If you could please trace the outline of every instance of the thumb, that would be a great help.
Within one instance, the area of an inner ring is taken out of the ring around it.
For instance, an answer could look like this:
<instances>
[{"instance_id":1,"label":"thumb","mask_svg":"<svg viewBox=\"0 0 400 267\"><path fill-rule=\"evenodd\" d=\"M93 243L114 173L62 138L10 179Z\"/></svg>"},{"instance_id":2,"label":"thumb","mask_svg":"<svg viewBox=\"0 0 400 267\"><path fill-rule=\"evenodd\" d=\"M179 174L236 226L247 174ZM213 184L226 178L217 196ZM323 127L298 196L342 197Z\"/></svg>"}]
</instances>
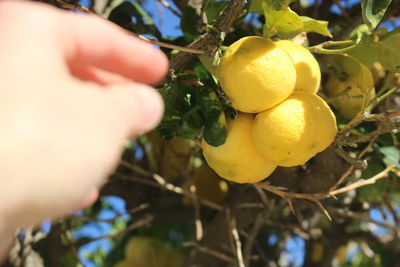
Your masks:
<instances>
[{"instance_id":1,"label":"thumb","mask_svg":"<svg viewBox=\"0 0 400 267\"><path fill-rule=\"evenodd\" d=\"M113 125L118 129L120 129L124 139L126 138L136 137L143 133L150 131L158 125L162 118L164 107L163 101L161 95L153 88L147 85L138 83L126 83L122 84L116 84L107 86L106 90L102 91L106 94L107 100L112 105L112 109L114 121L117 125Z\"/></svg>"}]
</instances>

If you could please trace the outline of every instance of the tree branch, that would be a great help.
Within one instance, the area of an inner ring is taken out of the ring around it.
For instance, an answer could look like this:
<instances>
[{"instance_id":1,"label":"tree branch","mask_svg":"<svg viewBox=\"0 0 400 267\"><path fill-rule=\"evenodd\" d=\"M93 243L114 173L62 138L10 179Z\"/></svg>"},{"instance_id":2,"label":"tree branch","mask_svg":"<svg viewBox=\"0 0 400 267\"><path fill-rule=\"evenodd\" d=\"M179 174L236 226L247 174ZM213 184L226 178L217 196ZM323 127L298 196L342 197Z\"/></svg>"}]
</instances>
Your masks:
<instances>
[{"instance_id":1,"label":"tree branch","mask_svg":"<svg viewBox=\"0 0 400 267\"><path fill-rule=\"evenodd\" d=\"M315 201L332 197L366 185L374 184L378 180L387 177L388 173L393 169L393 166L389 166L384 170L376 175L368 179L363 179L359 180L354 183L336 190L331 191L326 193L319 193L313 194L297 193L287 192L265 183L256 183L259 187L277 195L283 198L289 198L287 199L293 198L304 199L308 200Z\"/></svg>"},{"instance_id":2,"label":"tree branch","mask_svg":"<svg viewBox=\"0 0 400 267\"><path fill-rule=\"evenodd\" d=\"M229 3L215 24L214 28L221 32L227 32L233 23L241 14L244 6L248 2L245 0L235 0L229 2ZM206 34L202 35L188 46L187 48L199 50L205 50L210 53L216 50L220 43L220 36L216 36L216 34L212 32L207 32ZM180 72L184 66L194 55L187 53L181 52L177 54L172 56L170 62L170 67L173 72L176 73Z\"/></svg>"}]
</instances>

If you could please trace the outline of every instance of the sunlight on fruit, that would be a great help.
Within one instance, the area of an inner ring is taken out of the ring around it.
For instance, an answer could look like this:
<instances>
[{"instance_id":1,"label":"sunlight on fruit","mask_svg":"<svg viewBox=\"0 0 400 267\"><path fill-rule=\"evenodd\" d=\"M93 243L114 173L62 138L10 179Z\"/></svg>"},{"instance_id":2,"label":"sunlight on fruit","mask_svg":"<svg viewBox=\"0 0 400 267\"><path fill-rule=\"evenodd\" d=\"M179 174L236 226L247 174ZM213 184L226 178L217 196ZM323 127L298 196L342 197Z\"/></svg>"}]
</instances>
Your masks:
<instances>
[{"instance_id":1,"label":"sunlight on fruit","mask_svg":"<svg viewBox=\"0 0 400 267\"><path fill-rule=\"evenodd\" d=\"M252 136L254 116L250 114L240 113L235 120L228 120L228 135L226 141L223 145L216 147L209 145L203 140L202 142L203 154L209 166L219 175L225 179L240 183L254 183L262 180L269 176L277 166L261 154L257 149L254 144Z\"/></svg>"},{"instance_id":2,"label":"sunlight on fruit","mask_svg":"<svg viewBox=\"0 0 400 267\"><path fill-rule=\"evenodd\" d=\"M290 58L286 52L269 39L255 36L243 38L231 45L225 53L217 70L217 76L220 80L221 87L230 99L234 107L242 112L255 113L268 109L282 101L290 95L294 89L296 81L296 70Z\"/></svg>"},{"instance_id":3,"label":"sunlight on fruit","mask_svg":"<svg viewBox=\"0 0 400 267\"><path fill-rule=\"evenodd\" d=\"M302 91L312 93L316 93L320 86L321 77L321 73L318 62L314 57L307 49L300 45L288 40L281 40L274 43L287 52L294 64L296 69L296 80L295 91Z\"/></svg>"},{"instance_id":4,"label":"sunlight on fruit","mask_svg":"<svg viewBox=\"0 0 400 267\"><path fill-rule=\"evenodd\" d=\"M311 158L328 147L334 140L337 130L335 117L327 104L318 96L314 94L300 92L294 94L290 97L278 105L257 115L254 124L254 142L257 148L263 155L280 166L290 167L304 164Z\"/></svg>"}]
</instances>

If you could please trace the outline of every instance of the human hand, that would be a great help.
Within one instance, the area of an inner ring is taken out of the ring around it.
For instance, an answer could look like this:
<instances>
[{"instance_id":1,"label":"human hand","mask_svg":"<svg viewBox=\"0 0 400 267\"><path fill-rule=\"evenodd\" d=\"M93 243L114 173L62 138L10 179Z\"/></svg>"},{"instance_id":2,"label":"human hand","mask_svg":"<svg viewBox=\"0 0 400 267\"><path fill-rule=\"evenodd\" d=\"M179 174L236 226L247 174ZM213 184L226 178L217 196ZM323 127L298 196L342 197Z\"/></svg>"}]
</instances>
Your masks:
<instances>
[{"instance_id":1,"label":"human hand","mask_svg":"<svg viewBox=\"0 0 400 267\"><path fill-rule=\"evenodd\" d=\"M93 201L97 195L97 189L116 166L126 139L134 137L155 127L161 118L163 107L162 100L156 91L144 84L157 82L165 75L168 63L166 57L158 50L131 37L115 26L101 18L61 11L45 5L19 1L1 1L0 7L0 194L3 200L0 204L0 231L22 225L38 223L44 219L60 216L87 202Z\"/></svg>"}]
</instances>

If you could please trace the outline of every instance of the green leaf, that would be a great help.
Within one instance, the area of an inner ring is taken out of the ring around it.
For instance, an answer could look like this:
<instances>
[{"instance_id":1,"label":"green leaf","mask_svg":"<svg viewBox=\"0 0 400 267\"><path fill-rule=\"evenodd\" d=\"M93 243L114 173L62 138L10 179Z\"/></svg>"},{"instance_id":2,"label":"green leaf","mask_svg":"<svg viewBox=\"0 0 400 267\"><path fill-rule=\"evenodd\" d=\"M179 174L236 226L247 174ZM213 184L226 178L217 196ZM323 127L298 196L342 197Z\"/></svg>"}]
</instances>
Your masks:
<instances>
[{"instance_id":1,"label":"green leaf","mask_svg":"<svg viewBox=\"0 0 400 267\"><path fill-rule=\"evenodd\" d=\"M291 3L297 1L295 0L252 0L251 3L249 10L249 12L253 13L264 14L262 6L263 1L264 2L271 6L275 10L277 11L286 9Z\"/></svg>"},{"instance_id":2,"label":"green leaf","mask_svg":"<svg viewBox=\"0 0 400 267\"><path fill-rule=\"evenodd\" d=\"M388 180L386 179L380 179L382 180L378 180L375 184L367 185L357 189L357 195L359 200L366 202L371 202L379 200L385 192L387 188L388 184ZM363 179L367 179L370 178L379 173L385 169L385 166L378 160L374 160L369 163L369 164L367 169L363 171L362 176Z\"/></svg>"},{"instance_id":3,"label":"green leaf","mask_svg":"<svg viewBox=\"0 0 400 267\"><path fill-rule=\"evenodd\" d=\"M271 6L263 2L262 4L264 11L265 19L264 32L264 36L268 38L276 35L277 36L284 39L293 37L296 33L300 32L303 27L302 21L299 15L293 11L288 7L283 10L276 10Z\"/></svg>"},{"instance_id":4,"label":"green leaf","mask_svg":"<svg viewBox=\"0 0 400 267\"><path fill-rule=\"evenodd\" d=\"M396 168L400 169L400 149L394 146L386 146L388 147L383 147L379 148L379 150L383 155L383 162L384 162L386 166L390 166L394 165Z\"/></svg>"},{"instance_id":5,"label":"green leaf","mask_svg":"<svg viewBox=\"0 0 400 267\"><path fill-rule=\"evenodd\" d=\"M302 16L300 17L303 23L303 27L301 31L302 32L313 32L317 33L330 37L332 37L332 35L329 30L328 27L328 22L326 21L312 19L312 18L304 16Z\"/></svg>"},{"instance_id":6,"label":"green leaf","mask_svg":"<svg viewBox=\"0 0 400 267\"><path fill-rule=\"evenodd\" d=\"M355 48L348 52L349 55L356 59L369 68L372 68L374 63L378 60L377 54L378 54L379 43L369 42L368 43L364 43L359 45Z\"/></svg>"},{"instance_id":7,"label":"green leaf","mask_svg":"<svg viewBox=\"0 0 400 267\"><path fill-rule=\"evenodd\" d=\"M362 24L358 26L350 33L348 39L353 40L354 40L358 43L367 39L370 39L371 37L372 32L371 32L366 24Z\"/></svg>"},{"instance_id":8,"label":"green leaf","mask_svg":"<svg viewBox=\"0 0 400 267\"><path fill-rule=\"evenodd\" d=\"M203 136L207 143L213 146L219 146L225 143L228 131L227 132L227 127L225 115L223 111L219 112L221 113L215 115L209 116L206 120L203 132Z\"/></svg>"},{"instance_id":9,"label":"green leaf","mask_svg":"<svg viewBox=\"0 0 400 267\"><path fill-rule=\"evenodd\" d=\"M200 55L199 58L200 61L203 65L208 71L209 72L213 75L215 75L216 68L217 67L213 65L214 58L206 55Z\"/></svg>"},{"instance_id":10,"label":"green leaf","mask_svg":"<svg viewBox=\"0 0 400 267\"><path fill-rule=\"evenodd\" d=\"M392 71L399 71L400 69L400 50L398 49L400 46L400 33L396 33L394 34L390 34L381 41L379 42L378 51L378 61L382 64L385 69Z\"/></svg>"},{"instance_id":11,"label":"green leaf","mask_svg":"<svg viewBox=\"0 0 400 267\"><path fill-rule=\"evenodd\" d=\"M362 14L364 21L368 26L370 30L371 30L375 29L383 17L387 9L391 2L391 0L362 0L361 3L362 10Z\"/></svg>"},{"instance_id":12,"label":"green leaf","mask_svg":"<svg viewBox=\"0 0 400 267\"><path fill-rule=\"evenodd\" d=\"M282 10L276 10L273 6L263 2L262 5L264 12L265 17L264 34L265 37L269 38L273 36L277 36L284 39L288 39L292 38L302 32L313 32L332 37L332 36L328 29L328 22L319 20L315 20L309 17L304 16L300 16L288 7Z\"/></svg>"},{"instance_id":13,"label":"green leaf","mask_svg":"<svg viewBox=\"0 0 400 267\"><path fill-rule=\"evenodd\" d=\"M228 2L226 1L220 1L218 2L214 0L208 0L205 9L205 13L207 16L207 22L208 24L212 24L218 19L221 12L226 6Z\"/></svg>"},{"instance_id":14,"label":"green leaf","mask_svg":"<svg viewBox=\"0 0 400 267\"><path fill-rule=\"evenodd\" d=\"M191 42L195 39L198 33L197 34L197 29L198 23L200 20L199 15L197 14L195 9L189 6L188 6L183 10L180 24L181 28L181 29L186 40L186 41Z\"/></svg>"},{"instance_id":15,"label":"green leaf","mask_svg":"<svg viewBox=\"0 0 400 267\"><path fill-rule=\"evenodd\" d=\"M118 220L113 224L111 229L110 234L116 234L120 232L121 232L127 228L127 221L124 219L120 219Z\"/></svg>"}]
</instances>

